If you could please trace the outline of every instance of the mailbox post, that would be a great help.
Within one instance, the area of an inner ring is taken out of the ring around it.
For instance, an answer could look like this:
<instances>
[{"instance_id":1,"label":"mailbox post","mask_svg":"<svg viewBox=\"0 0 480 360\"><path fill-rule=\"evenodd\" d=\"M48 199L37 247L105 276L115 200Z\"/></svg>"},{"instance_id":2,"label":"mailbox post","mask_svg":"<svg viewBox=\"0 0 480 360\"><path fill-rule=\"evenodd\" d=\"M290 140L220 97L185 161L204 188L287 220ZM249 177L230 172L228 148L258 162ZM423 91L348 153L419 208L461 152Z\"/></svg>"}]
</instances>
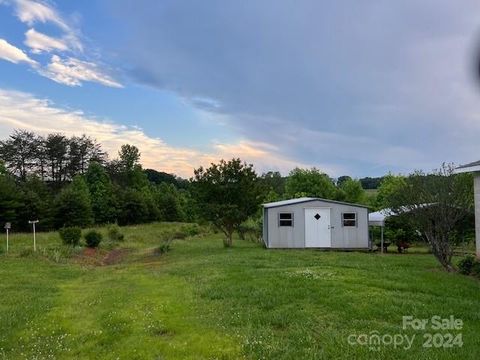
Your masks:
<instances>
[{"instance_id":1,"label":"mailbox post","mask_svg":"<svg viewBox=\"0 0 480 360\"><path fill-rule=\"evenodd\" d=\"M39 220L32 220L28 221L30 225L31 223L33 227L33 237L34 251L36 251L36 237L35 224L39 222Z\"/></svg>"}]
</instances>

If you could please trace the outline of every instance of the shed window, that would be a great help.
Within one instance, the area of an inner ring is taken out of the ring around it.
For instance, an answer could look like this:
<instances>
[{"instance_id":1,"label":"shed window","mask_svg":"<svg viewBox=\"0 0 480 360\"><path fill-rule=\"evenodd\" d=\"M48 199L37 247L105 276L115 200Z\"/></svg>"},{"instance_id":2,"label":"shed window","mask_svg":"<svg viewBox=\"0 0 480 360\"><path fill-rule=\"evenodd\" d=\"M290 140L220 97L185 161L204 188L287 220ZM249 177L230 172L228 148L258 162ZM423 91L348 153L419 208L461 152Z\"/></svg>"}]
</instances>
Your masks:
<instances>
[{"instance_id":1,"label":"shed window","mask_svg":"<svg viewBox=\"0 0 480 360\"><path fill-rule=\"evenodd\" d=\"M279 213L279 226L283 227L284 226L293 227L293 213Z\"/></svg>"},{"instance_id":2,"label":"shed window","mask_svg":"<svg viewBox=\"0 0 480 360\"><path fill-rule=\"evenodd\" d=\"M357 214L355 213L344 213L342 214L343 226L346 227L355 227L357 224Z\"/></svg>"}]
</instances>

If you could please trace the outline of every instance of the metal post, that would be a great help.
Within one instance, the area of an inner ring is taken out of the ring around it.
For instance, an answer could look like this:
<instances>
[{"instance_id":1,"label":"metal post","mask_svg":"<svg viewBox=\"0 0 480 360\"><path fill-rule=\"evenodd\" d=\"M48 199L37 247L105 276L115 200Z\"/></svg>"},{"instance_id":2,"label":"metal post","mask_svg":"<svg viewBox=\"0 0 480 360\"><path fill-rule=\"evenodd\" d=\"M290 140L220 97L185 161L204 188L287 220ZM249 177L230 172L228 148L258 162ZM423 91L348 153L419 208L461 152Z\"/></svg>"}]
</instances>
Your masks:
<instances>
[{"instance_id":1,"label":"metal post","mask_svg":"<svg viewBox=\"0 0 480 360\"><path fill-rule=\"evenodd\" d=\"M385 227L381 226L381 253L384 253L384 228Z\"/></svg>"},{"instance_id":2,"label":"metal post","mask_svg":"<svg viewBox=\"0 0 480 360\"><path fill-rule=\"evenodd\" d=\"M6 231L6 250L8 254L9 248L9 229L11 228L11 224L10 222L6 222L4 227Z\"/></svg>"},{"instance_id":3,"label":"metal post","mask_svg":"<svg viewBox=\"0 0 480 360\"><path fill-rule=\"evenodd\" d=\"M35 227L35 223L33 223L33 233L34 247L34 251L36 251L36 236Z\"/></svg>"},{"instance_id":4,"label":"metal post","mask_svg":"<svg viewBox=\"0 0 480 360\"><path fill-rule=\"evenodd\" d=\"M34 251L36 251L36 237L35 224L39 222L39 220L33 220L28 222L30 223L28 224L32 224L33 226L33 239L34 247Z\"/></svg>"}]
</instances>

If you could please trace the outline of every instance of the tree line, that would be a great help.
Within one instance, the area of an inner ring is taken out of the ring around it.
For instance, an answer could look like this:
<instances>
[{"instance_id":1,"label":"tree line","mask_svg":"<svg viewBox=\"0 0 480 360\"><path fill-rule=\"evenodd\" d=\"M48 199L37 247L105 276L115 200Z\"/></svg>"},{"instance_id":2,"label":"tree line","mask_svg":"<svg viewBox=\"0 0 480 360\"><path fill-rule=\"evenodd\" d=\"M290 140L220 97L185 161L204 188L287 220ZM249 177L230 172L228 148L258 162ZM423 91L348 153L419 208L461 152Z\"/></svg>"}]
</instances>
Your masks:
<instances>
[{"instance_id":1,"label":"tree line","mask_svg":"<svg viewBox=\"0 0 480 360\"><path fill-rule=\"evenodd\" d=\"M117 223L125 225L161 220L168 221L193 221L191 198L182 181L171 175L152 170L144 171L140 164L140 151L134 146L126 144L119 151L118 158L110 161L99 143L85 135L78 137L67 137L61 134L37 135L32 132L17 130L7 139L0 142L0 223L11 222L16 231L28 230L28 220L39 219L39 230L48 230L68 226L86 227L94 224ZM149 181L150 176L164 181Z\"/></svg>"},{"instance_id":2,"label":"tree line","mask_svg":"<svg viewBox=\"0 0 480 360\"><path fill-rule=\"evenodd\" d=\"M199 193L194 191L195 178L188 180L151 169L143 169L140 163L140 150L134 146L127 144L122 146L116 159L110 160L100 143L86 135L69 137L55 132L44 136L25 130L15 130L8 138L0 142L0 222L11 222L16 230L28 230L28 220L40 219L39 229L55 229L65 226L85 226L108 223L133 224L159 220L170 221L197 221L201 218L202 208L206 208L204 201L194 195ZM295 169L285 178L278 172L268 172L259 176L252 170L259 189L257 208L260 202L300 196L315 196L352 202L364 202L368 201L359 181L345 178L337 184L333 178L315 169Z\"/></svg>"},{"instance_id":3,"label":"tree line","mask_svg":"<svg viewBox=\"0 0 480 360\"><path fill-rule=\"evenodd\" d=\"M225 246L231 246L234 232L242 234L250 230L260 234L262 220L261 203L300 197L315 197L368 205L371 210L390 208L398 214L406 212L391 230L407 234L411 237L420 232L422 239L429 243L439 262L447 269L452 269L453 245L460 239L471 238L473 227L473 180L470 174L454 174L453 167L444 165L440 170L431 173L415 172L407 176L388 175L382 178L365 178L370 187L379 187L374 191L365 191L361 180L345 176L335 179L316 168L307 169L295 168L285 177L278 172L272 171L258 175L252 166L238 159L223 160L206 168L195 169L193 178L187 180L151 169L144 170L140 164L140 150L134 146L127 144L121 146L116 159L109 160L101 145L86 135L68 138L61 134L37 135L29 131L17 130L7 139L0 142L0 223L11 222L16 230L28 229L28 220L40 219L39 228L45 230L71 226L85 227L95 224L117 223L122 225L161 221L209 222L225 233Z\"/></svg>"}]
</instances>

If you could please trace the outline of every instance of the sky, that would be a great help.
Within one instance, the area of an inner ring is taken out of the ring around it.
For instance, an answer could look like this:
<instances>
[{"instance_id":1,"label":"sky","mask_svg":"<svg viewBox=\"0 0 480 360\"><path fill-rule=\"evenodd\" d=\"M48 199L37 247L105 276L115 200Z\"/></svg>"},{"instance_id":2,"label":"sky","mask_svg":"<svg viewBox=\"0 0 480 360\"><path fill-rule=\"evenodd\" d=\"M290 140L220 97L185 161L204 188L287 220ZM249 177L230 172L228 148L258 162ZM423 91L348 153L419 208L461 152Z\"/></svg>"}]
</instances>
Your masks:
<instances>
[{"instance_id":1,"label":"sky","mask_svg":"<svg viewBox=\"0 0 480 360\"><path fill-rule=\"evenodd\" d=\"M0 0L0 139L6 138L15 129L25 129L40 133L86 134L98 140L113 160L122 144L134 144L141 150L143 166L189 178L194 168L237 156L254 165L259 173L272 170L286 174L295 167L316 167L334 177L349 175L353 177L380 176L389 172L406 173L416 169L431 170L445 162L464 163L480 159L480 87L474 75L476 57L480 52L480 5L478 1L424 0L385 1L247 0L240 1L122 0L83 1Z\"/></svg>"}]
</instances>

